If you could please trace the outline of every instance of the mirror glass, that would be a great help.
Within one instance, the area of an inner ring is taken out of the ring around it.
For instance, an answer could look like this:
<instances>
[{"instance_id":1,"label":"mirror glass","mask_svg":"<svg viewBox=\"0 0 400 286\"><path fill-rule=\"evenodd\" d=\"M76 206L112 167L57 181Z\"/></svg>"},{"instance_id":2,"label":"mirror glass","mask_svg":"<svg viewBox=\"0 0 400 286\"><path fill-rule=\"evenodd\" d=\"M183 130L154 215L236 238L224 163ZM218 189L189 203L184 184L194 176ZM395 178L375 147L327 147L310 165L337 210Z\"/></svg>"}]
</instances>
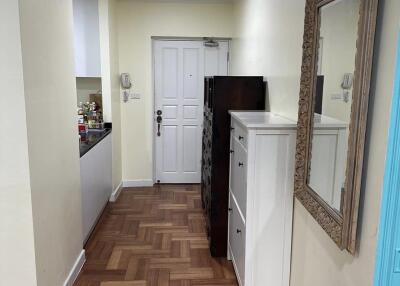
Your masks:
<instances>
[{"instance_id":1,"label":"mirror glass","mask_svg":"<svg viewBox=\"0 0 400 286\"><path fill-rule=\"evenodd\" d=\"M315 94L314 119L314 125L311 152L311 166L308 184L322 199L338 212L342 212L346 169L348 139L352 100L353 80L354 75L360 0L336 0L320 8L320 33L318 55L318 64Z\"/></svg>"}]
</instances>

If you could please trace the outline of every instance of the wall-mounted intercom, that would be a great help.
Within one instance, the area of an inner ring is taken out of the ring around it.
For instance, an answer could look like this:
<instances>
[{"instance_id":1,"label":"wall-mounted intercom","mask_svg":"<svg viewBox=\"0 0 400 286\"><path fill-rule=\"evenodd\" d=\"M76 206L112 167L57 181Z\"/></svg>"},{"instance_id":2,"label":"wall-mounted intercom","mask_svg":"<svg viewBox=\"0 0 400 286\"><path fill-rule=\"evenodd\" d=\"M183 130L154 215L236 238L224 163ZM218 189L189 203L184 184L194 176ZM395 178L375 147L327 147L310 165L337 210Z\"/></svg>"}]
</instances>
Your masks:
<instances>
[{"instance_id":1,"label":"wall-mounted intercom","mask_svg":"<svg viewBox=\"0 0 400 286\"><path fill-rule=\"evenodd\" d=\"M129 73L122 73L120 78L121 82L121 86L123 90L122 93L123 100L125 103L128 102L130 94L130 89L132 86L132 85Z\"/></svg>"},{"instance_id":2,"label":"wall-mounted intercom","mask_svg":"<svg viewBox=\"0 0 400 286\"><path fill-rule=\"evenodd\" d=\"M351 73L345 73L342 81L341 86L343 90L343 101L347 103L349 101L350 93L350 89L352 88L353 82L353 74Z\"/></svg>"},{"instance_id":3,"label":"wall-mounted intercom","mask_svg":"<svg viewBox=\"0 0 400 286\"><path fill-rule=\"evenodd\" d=\"M345 73L347 74L344 74L343 79L341 86L342 88L347 90L350 89L351 89L353 81L353 74L349 73Z\"/></svg>"},{"instance_id":4,"label":"wall-mounted intercom","mask_svg":"<svg viewBox=\"0 0 400 286\"><path fill-rule=\"evenodd\" d=\"M131 81L130 76L128 73L122 73L121 76L121 85L123 89L130 89L132 85Z\"/></svg>"}]
</instances>

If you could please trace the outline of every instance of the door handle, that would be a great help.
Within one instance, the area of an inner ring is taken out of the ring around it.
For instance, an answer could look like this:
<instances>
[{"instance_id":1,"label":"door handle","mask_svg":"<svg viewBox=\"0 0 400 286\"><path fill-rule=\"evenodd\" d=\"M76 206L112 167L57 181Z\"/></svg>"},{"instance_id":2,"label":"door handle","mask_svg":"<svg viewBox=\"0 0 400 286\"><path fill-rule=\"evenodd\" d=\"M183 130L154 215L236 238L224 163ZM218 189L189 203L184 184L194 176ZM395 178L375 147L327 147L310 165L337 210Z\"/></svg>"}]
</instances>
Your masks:
<instances>
[{"instance_id":1,"label":"door handle","mask_svg":"<svg viewBox=\"0 0 400 286\"><path fill-rule=\"evenodd\" d=\"M157 122L157 136L161 136L160 127L161 129L162 117L162 112L161 110L157 110L156 114L157 114L156 120Z\"/></svg>"}]
</instances>

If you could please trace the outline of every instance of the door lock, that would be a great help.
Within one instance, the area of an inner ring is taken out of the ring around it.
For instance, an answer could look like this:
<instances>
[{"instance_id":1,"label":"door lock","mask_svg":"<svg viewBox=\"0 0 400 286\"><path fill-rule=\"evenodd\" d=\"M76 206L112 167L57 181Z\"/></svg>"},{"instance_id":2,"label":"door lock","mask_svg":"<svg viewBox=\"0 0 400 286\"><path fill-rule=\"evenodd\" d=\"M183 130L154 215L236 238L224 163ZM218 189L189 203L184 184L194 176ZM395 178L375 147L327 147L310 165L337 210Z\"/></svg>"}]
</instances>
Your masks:
<instances>
[{"instance_id":1,"label":"door lock","mask_svg":"<svg viewBox=\"0 0 400 286\"><path fill-rule=\"evenodd\" d=\"M157 110L156 114L157 114L156 120L157 122L157 136L161 136L160 127L161 129L162 115L161 117L162 113L162 111L161 110Z\"/></svg>"}]
</instances>

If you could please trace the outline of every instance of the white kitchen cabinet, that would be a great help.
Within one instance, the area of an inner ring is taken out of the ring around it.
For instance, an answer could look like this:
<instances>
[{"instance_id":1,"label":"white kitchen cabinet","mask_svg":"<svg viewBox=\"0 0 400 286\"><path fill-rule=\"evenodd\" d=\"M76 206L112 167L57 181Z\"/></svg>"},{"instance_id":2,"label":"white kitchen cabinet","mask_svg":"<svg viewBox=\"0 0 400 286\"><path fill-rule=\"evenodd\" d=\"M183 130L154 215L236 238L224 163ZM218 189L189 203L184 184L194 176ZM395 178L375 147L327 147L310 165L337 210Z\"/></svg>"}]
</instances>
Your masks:
<instances>
[{"instance_id":1,"label":"white kitchen cabinet","mask_svg":"<svg viewBox=\"0 0 400 286\"><path fill-rule=\"evenodd\" d=\"M100 56L99 9L98 0L73 0L74 35L75 49L75 63L76 77L101 77L101 60Z\"/></svg>"},{"instance_id":2,"label":"white kitchen cabinet","mask_svg":"<svg viewBox=\"0 0 400 286\"><path fill-rule=\"evenodd\" d=\"M80 171L81 179L82 201L83 233L84 243L87 240L97 221L109 199L112 192L112 137L110 133L102 140L80 158Z\"/></svg>"},{"instance_id":3,"label":"white kitchen cabinet","mask_svg":"<svg viewBox=\"0 0 400 286\"><path fill-rule=\"evenodd\" d=\"M261 285L278 286L289 286L292 227L293 197L294 167L296 128L296 122L268 112L231 112L231 154L230 177L228 252L228 258L232 260L240 286L257 286Z\"/></svg>"}]
</instances>

